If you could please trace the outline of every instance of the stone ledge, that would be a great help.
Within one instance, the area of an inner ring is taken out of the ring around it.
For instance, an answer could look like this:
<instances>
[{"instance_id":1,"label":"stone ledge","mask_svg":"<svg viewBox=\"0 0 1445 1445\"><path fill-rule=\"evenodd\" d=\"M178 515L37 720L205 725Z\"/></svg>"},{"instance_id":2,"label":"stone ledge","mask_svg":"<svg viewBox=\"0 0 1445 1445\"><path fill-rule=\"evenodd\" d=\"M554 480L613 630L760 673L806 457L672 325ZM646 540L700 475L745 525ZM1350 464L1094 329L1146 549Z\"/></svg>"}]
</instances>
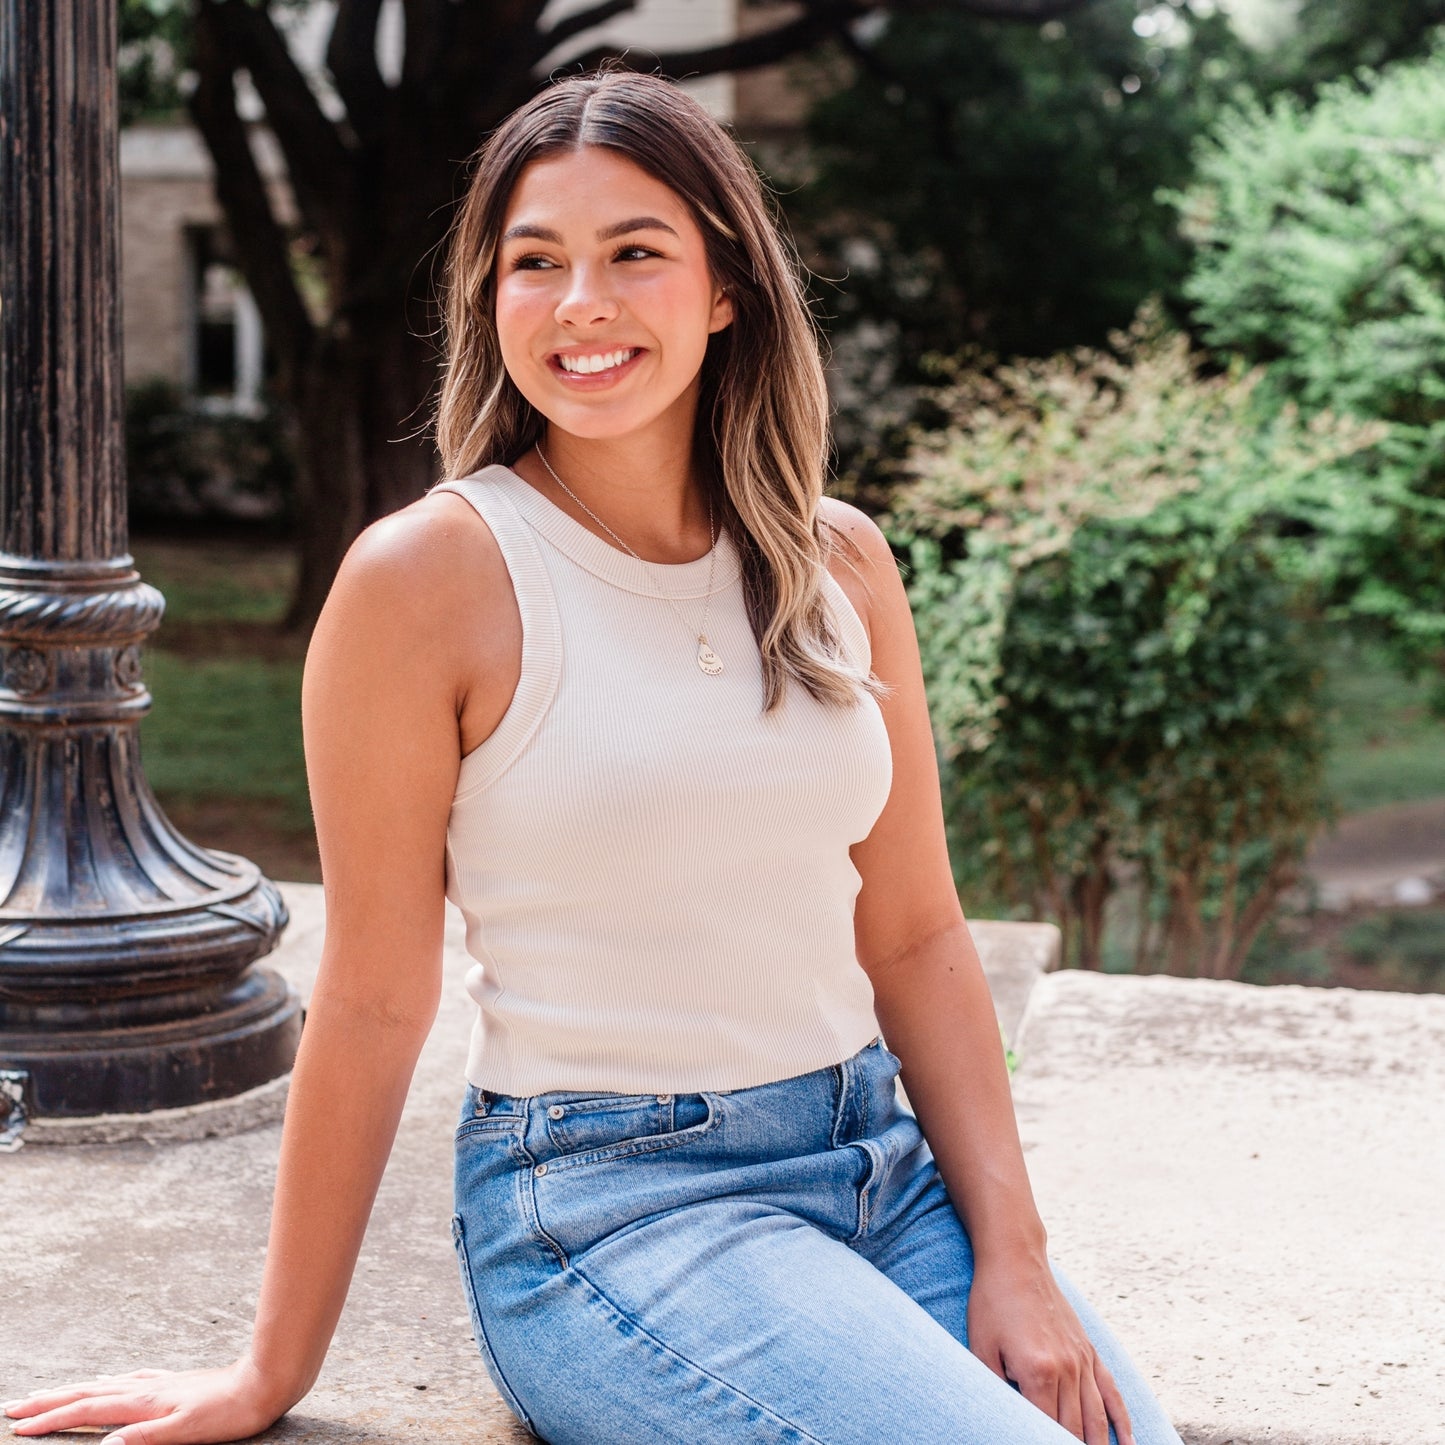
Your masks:
<instances>
[{"instance_id":1,"label":"stone ledge","mask_svg":"<svg viewBox=\"0 0 1445 1445\"><path fill-rule=\"evenodd\" d=\"M1065 972L1046 977L1035 992L1022 1040L1014 1094L1034 1186L1056 1258L1092 1297L1153 1379L1192 1445L1440 1445L1445 1411L1445 1251L1441 1251L1440 1200L1445 1197L1445 1146L1438 1108L1445 1082L1445 997Z\"/></svg>"}]
</instances>

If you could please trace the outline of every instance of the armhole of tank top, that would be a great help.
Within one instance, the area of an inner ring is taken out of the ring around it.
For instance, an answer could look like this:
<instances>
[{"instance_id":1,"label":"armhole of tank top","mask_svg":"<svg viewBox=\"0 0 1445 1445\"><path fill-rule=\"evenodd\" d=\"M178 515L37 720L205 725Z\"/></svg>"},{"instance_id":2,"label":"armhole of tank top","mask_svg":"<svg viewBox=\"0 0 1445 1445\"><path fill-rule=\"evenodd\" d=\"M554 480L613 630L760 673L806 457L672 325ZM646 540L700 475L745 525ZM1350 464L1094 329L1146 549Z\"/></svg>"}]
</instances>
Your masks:
<instances>
[{"instance_id":1,"label":"armhole of tank top","mask_svg":"<svg viewBox=\"0 0 1445 1445\"><path fill-rule=\"evenodd\" d=\"M847 592L832 574L825 569L823 585L841 634L845 650L851 660L866 674L871 669L871 645L866 627Z\"/></svg>"},{"instance_id":2,"label":"armhole of tank top","mask_svg":"<svg viewBox=\"0 0 1445 1445\"><path fill-rule=\"evenodd\" d=\"M465 498L488 524L499 547L512 582L522 624L523 638L520 676L512 700L493 732L461 759L454 803L485 789L510 766L530 740L555 695L560 672L561 630L555 595L539 549L524 519L505 495L476 476L439 483L428 491L452 491Z\"/></svg>"}]
</instances>

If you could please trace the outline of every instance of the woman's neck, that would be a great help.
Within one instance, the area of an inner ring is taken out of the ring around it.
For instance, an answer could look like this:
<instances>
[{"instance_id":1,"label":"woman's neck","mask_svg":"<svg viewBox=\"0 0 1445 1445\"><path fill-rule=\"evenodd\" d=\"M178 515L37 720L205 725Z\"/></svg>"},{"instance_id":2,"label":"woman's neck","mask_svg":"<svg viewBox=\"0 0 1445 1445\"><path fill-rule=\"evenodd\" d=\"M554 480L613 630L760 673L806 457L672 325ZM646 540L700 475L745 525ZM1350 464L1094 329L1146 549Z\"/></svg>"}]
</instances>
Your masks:
<instances>
[{"instance_id":1,"label":"woman's neck","mask_svg":"<svg viewBox=\"0 0 1445 1445\"><path fill-rule=\"evenodd\" d=\"M549 426L536 451L519 459L515 469L532 485L590 530L599 530L587 507L645 560L671 563L692 560L706 553L711 544L708 500L696 477L690 435L602 439L579 438Z\"/></svg>"}]
</instances>

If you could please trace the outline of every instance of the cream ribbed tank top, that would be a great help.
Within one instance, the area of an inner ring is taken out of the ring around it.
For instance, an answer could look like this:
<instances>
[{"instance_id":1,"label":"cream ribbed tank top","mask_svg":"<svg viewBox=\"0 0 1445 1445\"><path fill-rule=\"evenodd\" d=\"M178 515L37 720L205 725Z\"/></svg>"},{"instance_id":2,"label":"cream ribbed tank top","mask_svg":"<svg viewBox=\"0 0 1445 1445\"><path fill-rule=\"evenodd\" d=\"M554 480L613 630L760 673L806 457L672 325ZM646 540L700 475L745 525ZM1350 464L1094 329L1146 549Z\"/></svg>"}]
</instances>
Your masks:
<instances>
[{"instance_id":1,"label":"cream ribbed tank top","mask_svg":"<svg viewBox=\"0 0 1445 1445\"><path fill-rule=\"evenodd\" d=\"M890 791L891 757L882 715L871 696L843 709L823 705L794 683L779 709L763 714L761 658L745 612L739 553L725 532L719 538L707 632L725 671L706 676L695 661L710 560L671 565L642 562L598 538L509 469L494 466L434 488L463 495L490 525L511 575L523 627L521 675L514 696L496 731L463 758L447 831L446 894L464 913L471 967L465 987L477 1006L466 1075L474 1086L514 1095L581 1089L626 1093L730 1090L801 1074L846 1059L878 1034L870 983L856 959L852 910L860 882L847 850L869 833ZM867 632L840 586L825 576L825 590L849 654L867 670ZM695 625L690 635L661 592Z\"/></svg>"}]
</instances>

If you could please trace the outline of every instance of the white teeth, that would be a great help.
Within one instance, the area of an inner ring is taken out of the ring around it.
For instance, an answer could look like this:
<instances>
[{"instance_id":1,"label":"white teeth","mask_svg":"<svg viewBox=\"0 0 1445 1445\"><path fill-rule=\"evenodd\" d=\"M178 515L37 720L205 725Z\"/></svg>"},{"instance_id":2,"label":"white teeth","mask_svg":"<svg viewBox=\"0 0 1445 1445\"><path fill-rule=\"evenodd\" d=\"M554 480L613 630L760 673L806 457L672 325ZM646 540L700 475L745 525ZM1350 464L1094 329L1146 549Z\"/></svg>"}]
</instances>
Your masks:
<instances>
[{"instance_id":1,"label":"white teeth","mask_svg":"<svg viewBox=\"0 0 1445 1445\"><path fill-rule=\"evenodd\" d=\"M559 356L559 362L563 370L578 374L592 374L616 367L631 359L636 353L635 347L603 354L596 354L588 356Z\"/></svg>"}]
</instances>

